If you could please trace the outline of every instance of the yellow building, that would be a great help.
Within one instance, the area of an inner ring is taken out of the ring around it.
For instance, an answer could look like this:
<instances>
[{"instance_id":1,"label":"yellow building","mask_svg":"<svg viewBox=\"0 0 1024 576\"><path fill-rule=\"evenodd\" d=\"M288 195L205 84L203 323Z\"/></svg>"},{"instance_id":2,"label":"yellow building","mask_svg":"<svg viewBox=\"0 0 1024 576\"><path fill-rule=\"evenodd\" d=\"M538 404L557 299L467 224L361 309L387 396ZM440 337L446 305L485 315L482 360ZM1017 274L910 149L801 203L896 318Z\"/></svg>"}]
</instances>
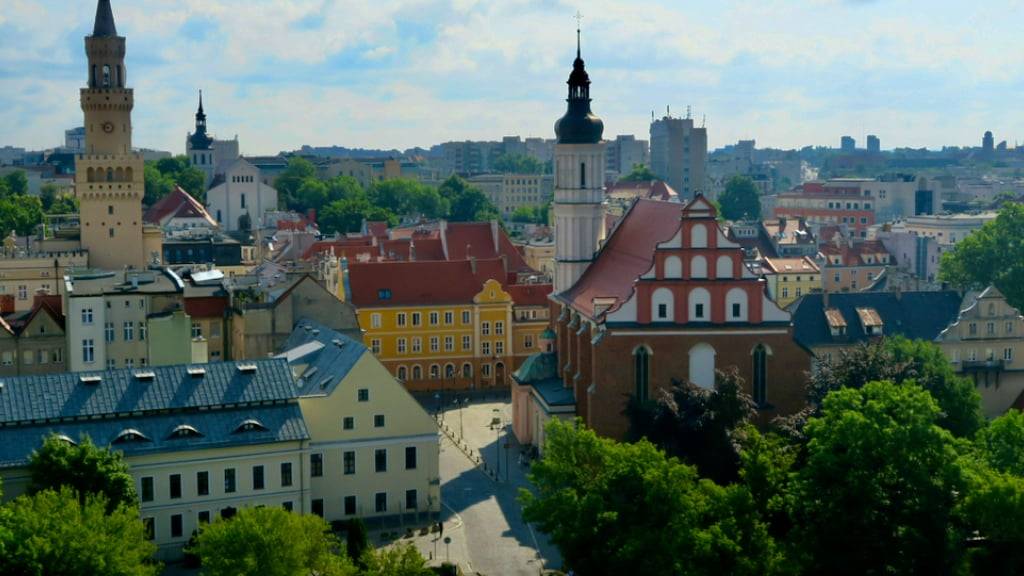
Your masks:
<instances>
[{"instance_id":1,"label":"yellow building","mask_svg":"<svg viewBox=\"0 0 1024 576\"><path fill-rule=\"evenodd\" d=\"M140 499L140 514L164 561L177 558L196 527L217 517L229 517L244 506L280 506L296 512L322 515L326 520L396 518L422 523L440 511L437 429L433 420L360 343L315 322L303 321L289 340L283 355L274 359L15 378L4 379L4 393L13 399L0 405L0 474L7 499L23 494L29 484L27 461L46 436L55 434L74 444L86 433L98 444L124 452ZM144 386L148 393L140 397L137 390ZM123 410L131 402L132 412Z\"/></svg>"},{"instance_id":2,"label":"yellow building","mask_svg":"<svg viewBox=\"0 0 1024 576\"><path fill-rule=\"evenodd\" d=\"M821 280L820 269L813 259L807 256L798 258L765 258L762 270L766 279L770 297L783 309L804 295L821 290Z\"/></svg>"},{"instance_id":3,"label":"yellow building","mask_svg":"<svg viewBox=\"0 0 1024 576\"><path fill-rule=\"evenodd\" d=\"M554 242L531 242L522 246L524 259L531 268L540 272L548 278L553 278L554 274L555 248Z\"/></svg>"},{"instance_id":4,"label":"yellow building","mask_svg":"<svg viewBox=\"0 0 1024 576\"><path fill-rule=\"evenodd\" d=\"M440 390L446 388L474 388L506 385L508 376L537 344L545 323L539 319L551 285L507 285L500 280L509 278L503 259L478 260L472 259L459 261L387 262L349 264L350 300L356 307L365 342L389 370L411 390ZM519 310L519 301L513 294L524 299L522 309L526 319L517 320L513 312Z\"/></svg>"},{"instance_id":5,"label":"yellow building","mask_svg":"<svg viewBox=\"0 0 1024 576\"><path fill-rule=\"evenodd\" d=\"M63 276L74 269L88 267L88 253L82 250L58 251L54 252L29 249L23 248L13 233L4 240L3 250L0 254L0 298L7 298L13 301L13 310L17 312L25 312L32 309L37 294L61 294Z\"/></svg>"}]
</instances>

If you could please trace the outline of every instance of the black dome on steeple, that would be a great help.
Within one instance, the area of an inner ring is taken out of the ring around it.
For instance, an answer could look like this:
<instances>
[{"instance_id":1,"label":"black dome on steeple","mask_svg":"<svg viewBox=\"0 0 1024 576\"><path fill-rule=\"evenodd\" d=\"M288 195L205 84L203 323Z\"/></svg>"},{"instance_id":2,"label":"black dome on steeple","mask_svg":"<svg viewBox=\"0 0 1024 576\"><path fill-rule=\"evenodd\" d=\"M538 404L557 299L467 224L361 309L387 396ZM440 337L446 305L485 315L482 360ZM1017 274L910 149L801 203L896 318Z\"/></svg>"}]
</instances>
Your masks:
<instances>
[{"instance_id":1,"label":"black dome on steeple","mask_svg":"<svg viewBox=\"0 0 1024 576\"><path fill-rule=\"evenodd\" d=\"M209 150L213 142L212 138L207 134L206 117L203 107L202 98L202 93L200 90L199 99L199 106L196 115L196 129L191 138L190 142L192 150Z\"/></svg>"},{"instance_id":2,"label":"black dome on steeple","mask_svg":"<svg viewBox=\"0 0 1024 576\"><path fill-rule=\"evenodd\" d=\"M578 39L577 54L568 82L569 90L567 113L555 123L556 142L560 144L591 144L601 142L603 134L603 121L592 113L590 106L589 88L591 83L585 68L585 64L581 56L580 45L580 31L577 30Z\"/></svg>"}]
</instances>

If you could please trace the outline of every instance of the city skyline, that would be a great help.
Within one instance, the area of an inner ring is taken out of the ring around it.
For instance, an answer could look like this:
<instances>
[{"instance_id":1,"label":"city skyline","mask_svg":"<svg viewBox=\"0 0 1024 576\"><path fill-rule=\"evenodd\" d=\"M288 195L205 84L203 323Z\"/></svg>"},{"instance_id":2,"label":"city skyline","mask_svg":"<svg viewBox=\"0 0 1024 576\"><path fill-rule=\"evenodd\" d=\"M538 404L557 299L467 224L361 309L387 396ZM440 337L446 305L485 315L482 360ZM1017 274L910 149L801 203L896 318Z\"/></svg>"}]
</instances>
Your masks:
<instances>
[{"instance_id":1,"label":"city skyline","mask_svg":"<svg viewBox=\"0 0 1024 576\"><path fill-rule=\"evenodd\" d=\"M583 11L583 54L594 82L594 109L606 122L606 136L631 133L647 139L651 112L683 116L691 105L698 125L706 114L710 149L753 137L762 147L838 146L840 135L853 135L862 148L866 134L878 134L884 148L979 144L985 129L1013 145L1024 126L1006 105L1024 81L1024 57L1011 51L1013 14L1021 12L1021 2L1009 1L965 8L950 3L820 0L797 6L781 2L698 3L685 10L669 3L566 3L397 0L370 5L328 0L291 2L183 1L172 10L155 1L115 2L119 32L129 38L128 77L138 94L134 139L137 146L183 152L200 88L204 91L211 131L221 138L239 136L245 154L274 153L307 144L402 149L450 140L497 139L506 134L553 138L552 124L564 108L564 84L574 53L573 14ZM0 122L5 144L39 148L59 146L64 130L81 124L79 107L65 96L81 87L85 56L80 45L95 7L61 0L16 0L0 18L0 67L5 89L0 96Z\"/></svg>"}]
</instances>

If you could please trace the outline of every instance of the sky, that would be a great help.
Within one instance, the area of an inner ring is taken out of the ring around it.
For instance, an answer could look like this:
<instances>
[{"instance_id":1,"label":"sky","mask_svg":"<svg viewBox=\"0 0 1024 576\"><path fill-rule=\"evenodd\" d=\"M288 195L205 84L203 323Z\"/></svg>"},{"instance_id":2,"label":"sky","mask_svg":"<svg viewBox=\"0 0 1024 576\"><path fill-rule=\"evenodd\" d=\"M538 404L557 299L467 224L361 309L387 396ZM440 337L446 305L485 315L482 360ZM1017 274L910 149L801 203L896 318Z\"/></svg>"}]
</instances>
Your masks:
<instances>
[{"instance_id":1,"label":"sky","mask_svg":"<svg viewBox=\"0 0 1024 576\"><path fill-rule=\"evenodd\" d=\"M309 145L401 149L453 140L496 140L505 135L553 137L553 124L564 111L567 78L575 52L576 12L582 13L583 53L592 82L593 110L604 120L606 139L624 133L647 139L652 112L682 116L690 105L697 123L706 122L710 148L755 138L759 147L838 146L840 135L853 135L862 147L866 133L880 136L883 148L979 145L983 131L992 129L997 141L1024 142L1024 57L1019 34L1024 0L576 0L112 0L118 32L127 38L127 79L135 91L134 145L183 153L186 134L193 126L198 90L203 89L210 130L220 138L238 136L243 154L270 154ZM92 31L95 0L4 0L0 16L0 144L42 149L62 144L64 130L83 123L77 95L86 78L83 37Z\"/></svg>"}]
</instances>

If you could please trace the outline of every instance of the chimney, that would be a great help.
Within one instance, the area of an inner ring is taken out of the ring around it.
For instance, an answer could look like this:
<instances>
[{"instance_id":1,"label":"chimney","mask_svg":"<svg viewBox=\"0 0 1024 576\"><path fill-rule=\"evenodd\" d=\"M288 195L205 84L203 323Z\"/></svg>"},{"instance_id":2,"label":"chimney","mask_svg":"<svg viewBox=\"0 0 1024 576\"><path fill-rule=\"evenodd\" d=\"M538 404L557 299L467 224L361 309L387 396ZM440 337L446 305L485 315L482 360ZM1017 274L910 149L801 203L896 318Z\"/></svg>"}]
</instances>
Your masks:
<instances>
[{"instance_id":1,"label":"chimney","mask_svg":"<svg viewBox=\"0 0 1024 576\"><path fill-rule=\"evenodd\" d=\"M509 271L509 267L508 256L504 253L499 256L501 257L500 258L502 263L504 273L507 275Z\"/></svg>"},{"instance_id":2,"label":"chimney","mask_svg":"<svg viewBox=\"0 0 1024 576\"><path fill-rule=\"evenodd\" d=\"M4 294L0 296L0 314L5 315L11 314L15 312L15 300L13 294Z\"/></svg>"},{"instance_id":3,"label":"chimney","mask_svg":"<svg viewBox=\"0 0 1024 576\"><path fill-rule=\"evenodd\" d=\"M414 241L410 239L409 254L409 261L415 261L416 259L415 243Z\"/></svg>"}]
</instances>

